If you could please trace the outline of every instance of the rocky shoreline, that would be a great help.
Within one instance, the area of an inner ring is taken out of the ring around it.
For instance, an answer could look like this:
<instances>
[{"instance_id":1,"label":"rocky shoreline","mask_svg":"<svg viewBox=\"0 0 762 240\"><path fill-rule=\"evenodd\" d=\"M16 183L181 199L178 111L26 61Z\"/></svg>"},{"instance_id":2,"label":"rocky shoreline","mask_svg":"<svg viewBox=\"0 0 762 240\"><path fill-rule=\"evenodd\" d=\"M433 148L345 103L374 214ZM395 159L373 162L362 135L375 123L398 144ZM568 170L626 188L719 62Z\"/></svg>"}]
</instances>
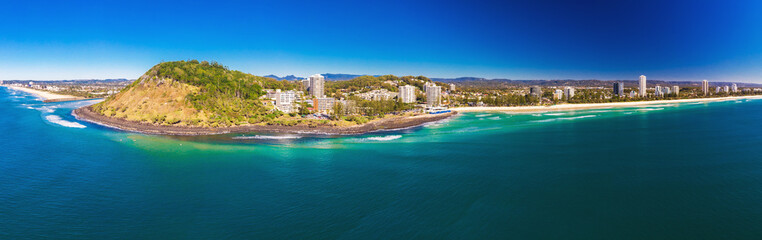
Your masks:
<instances>
[{"instance_id":1,"label":"rocky shoreline","mask_svg":"<svg viewBox=\"0 0 762 240\"><path fill-rule=\"evenodd\" d=\"M431 114L420 115L411 117L396 117L374 121L365 124L346 127L318 126L317 127L301 126L252 125L217 128L178 126L163 126L137 122L108 117L94 112L90 109L90 105L76 109L71 113L79 120L85 121L125 131L161 135L210 135L234 133L250 133L254 132L263 133L292 133L315 134L329 134L346 135L361 134L375 131L400 129L418 126L426 123L446 119L458 113L454 112L433 115Z\"/></svg>"}]
</instances>

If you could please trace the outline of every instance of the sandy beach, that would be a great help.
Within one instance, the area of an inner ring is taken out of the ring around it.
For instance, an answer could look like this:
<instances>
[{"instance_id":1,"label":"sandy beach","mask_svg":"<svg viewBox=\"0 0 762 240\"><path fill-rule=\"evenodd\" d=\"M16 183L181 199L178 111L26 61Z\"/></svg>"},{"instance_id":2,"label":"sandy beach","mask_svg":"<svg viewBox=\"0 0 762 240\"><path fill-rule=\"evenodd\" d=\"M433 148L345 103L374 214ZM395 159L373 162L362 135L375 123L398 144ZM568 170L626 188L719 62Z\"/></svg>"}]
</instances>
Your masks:
<instances>
[{"instance_id":1,"label":"sandy beach","mask_svg":"<svg viewBox=\"0 0 762 240\"><path fill-rule=\"evenodd\" d=\"M546 106L526 106L504 107L462 107L450 108L450 110L461 112L533 112L556 111L562 111L588 109L608 108L619 107L629 107L646 105L657 104L675 103L696 102L727 101L745 99L762 99L762 95L756 95L754 96L722 97L714 98L681 99L677 100L662 100L648 101L626 102L602 103L578 104L562 104Z\"/></svg>"},{"instance_id":2,"label":"sandy beach","mask_svg":"<svg viewBox=\"0 0 762 240\"><path fill-rule=\"evenodd\" d=\"M7 86L8 88L32 94L40 98L45 102L55 102L68 101L81 100L85 98L68 95L63 95L34 89L23 87L11 86Z\"/></svg>"}]
</instances>

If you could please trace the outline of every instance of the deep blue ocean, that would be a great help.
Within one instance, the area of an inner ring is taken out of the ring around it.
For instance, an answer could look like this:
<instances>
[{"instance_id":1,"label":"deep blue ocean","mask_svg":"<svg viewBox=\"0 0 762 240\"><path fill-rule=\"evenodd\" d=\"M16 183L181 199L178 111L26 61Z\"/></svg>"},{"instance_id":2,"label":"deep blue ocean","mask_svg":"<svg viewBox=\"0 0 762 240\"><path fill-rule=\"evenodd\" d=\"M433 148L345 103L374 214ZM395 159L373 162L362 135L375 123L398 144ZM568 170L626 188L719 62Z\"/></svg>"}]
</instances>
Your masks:
<instances>
[{"instance_id":1,"label":"deep blue ocean","mask_svg":"<svg viewBox=\"0 0 762 240\"><path fill-rule=\"evenodd\" d=\"M0 239L762 239L762 100L650 105L641 107L521 114L491 113L465 113L451 119L410 129L353 136L316 136L245 134L199 137L165 137L122 132L75 120L70 114L73 109L94 102L43 103L29 95L0 87Z\"/></svg>"}]
</instances>

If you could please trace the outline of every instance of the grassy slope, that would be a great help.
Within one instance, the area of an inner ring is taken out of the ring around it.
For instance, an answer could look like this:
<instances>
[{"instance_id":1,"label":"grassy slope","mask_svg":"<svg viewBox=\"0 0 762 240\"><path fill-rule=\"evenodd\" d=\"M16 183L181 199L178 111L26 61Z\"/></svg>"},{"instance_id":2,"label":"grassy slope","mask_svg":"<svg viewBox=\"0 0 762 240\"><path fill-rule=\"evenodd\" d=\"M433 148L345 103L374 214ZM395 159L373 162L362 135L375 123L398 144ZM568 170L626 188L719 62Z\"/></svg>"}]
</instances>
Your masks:
<instances>
[{"instance_id":1,"label":"grassy slope","mask_svg":"<svg viewBox=\"0 0 762 240\"><path fill-rule=\"evenodd\" d=\"M197 93L199 88L188 84L179 82L171 79L139 79L141 80L105 101L96 105L94 109L104 115L134 121L165 125L173 124L182 125L202 125L210 119L210 114L206 112L197 110L184 98L190 94Z\"/></svg>"},{"instance_id":2,"label":"grassy slope","mask_svg":"<svg viewBox=\"0 0 762 240\"><path fill-rule=\"evenodd\" d=\"M153 67L132 84L113 96L100 103L93 106L93 110L106 116L121 118L133 121L163 125L201 126L208 127L229 126L264 122L272 118L270 108L264 107L259 99L263 92L261 86L290 88L290 83L230 70L223 66L216 63L199 62L194 60L189 61L164 62Z\"/></svg>"}]
</instances>

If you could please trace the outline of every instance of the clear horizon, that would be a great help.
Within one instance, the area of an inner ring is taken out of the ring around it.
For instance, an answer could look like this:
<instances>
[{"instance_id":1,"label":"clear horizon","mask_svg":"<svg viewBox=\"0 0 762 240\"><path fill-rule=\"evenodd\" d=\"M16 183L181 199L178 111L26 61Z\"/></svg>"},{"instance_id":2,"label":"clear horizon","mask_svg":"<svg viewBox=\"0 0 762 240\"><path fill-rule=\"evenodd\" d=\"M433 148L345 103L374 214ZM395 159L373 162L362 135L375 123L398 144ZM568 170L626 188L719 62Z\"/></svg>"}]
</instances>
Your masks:
<instances>
[{"instance_id":1,"label":"clear horizon","mask_svg":"<svg viewBox=\"0 0 762 240\"><path fill-rule=\"evenodd\" d=\"M48 80L137 78L158 62L193 59L216 61L233 69L257 75L285 75L308 76L315 73L422 75L433 78L453 78L464 77L549 80L566 79L635 80L641 73L654 80L762 83L762 26L762 3L753 1L682 3L677 1L602 2L588 4L548 1L530 3L490 1L475 2L395 1L380 3L361 3L349 1L307 2L229 2L210 5L199 2L163 2L133 1L126 3L83 2L75 3L9 2L0 12L0 20L11 24L0 25L0 80ZM172 9L165 12L149 9Z\"/></svg>"}]
</instances>

